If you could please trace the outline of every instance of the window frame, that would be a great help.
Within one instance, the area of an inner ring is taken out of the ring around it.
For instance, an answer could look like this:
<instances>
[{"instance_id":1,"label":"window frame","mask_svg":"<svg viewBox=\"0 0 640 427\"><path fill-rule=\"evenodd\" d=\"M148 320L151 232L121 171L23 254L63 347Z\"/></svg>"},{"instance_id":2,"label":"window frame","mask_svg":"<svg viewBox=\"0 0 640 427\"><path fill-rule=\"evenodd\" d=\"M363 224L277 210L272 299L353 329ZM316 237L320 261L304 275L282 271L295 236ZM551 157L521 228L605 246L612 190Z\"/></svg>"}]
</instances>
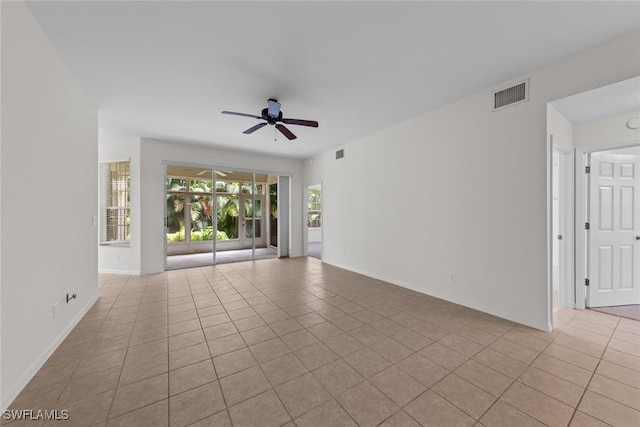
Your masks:
<instances>
[{"instance_id":1,"label":"window frame","mask_svg":"<svg viewBox=\"0 0 640 427\"><path fill-rule=\"evenodd\" d=\"M322 228L322 189L310 188L307 191L307 227L310 229L318 229ZM313 202L313 206L310 198L311 194L317 192L317 199ZM318 219L311 220L311 214L318 214ZM315 223L317 220L318 226L311 226L312 221Z\"/></svg>"},{"instance_id":2,"label":"window frame","mask_svg":"<svg viewBox=\"0 0 640 427\"><path fill-rule=\"evenodd\" d=\"M99 171L100 175L99 184L99 201L100 205L99 214L99 244L102 246L113 246L130 247L131 243L131 160L129 158L111 161L103 161L99 162ZM122 202L118 201L117 205L112 205L108 200L112 200L114 180L111 175L112 165L126 162L125 184L124 189L117 189L116 191L122 194ZM125 238L117 240L108 240L109 215L107 213L114 210L118 212L122 211L123 222L119 221L114 225L118 228L122 227Z\"/></svg>"}]
</instances>

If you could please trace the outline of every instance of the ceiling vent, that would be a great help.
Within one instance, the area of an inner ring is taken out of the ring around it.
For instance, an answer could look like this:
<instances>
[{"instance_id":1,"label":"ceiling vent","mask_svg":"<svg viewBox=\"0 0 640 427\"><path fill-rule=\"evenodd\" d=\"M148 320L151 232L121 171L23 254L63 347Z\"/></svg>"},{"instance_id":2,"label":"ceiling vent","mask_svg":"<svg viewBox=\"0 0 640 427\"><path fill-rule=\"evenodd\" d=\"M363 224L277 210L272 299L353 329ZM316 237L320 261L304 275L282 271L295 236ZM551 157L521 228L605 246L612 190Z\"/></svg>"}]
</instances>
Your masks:
<instances>
[{"instance_id":1,"label":"ceiling vent","mask_svg":"<svg viewBox=\"0 0 640 427\"><path fill-rule=\"evenodd\" d=\"M334 158L338 159L342 159L344 156L344 149L339 149L341 150L336 151L336 157Z\"/></svg>"},{"instance_id":2,"label":"ceiling vent","mask_svg":"<svg viewBox=\"0 0 640 427\"><path fill-rule=\"evenodd\" d=\"M502 89L494 93L493 107L493 111L517 104L528 101L529 87L529 82L528 79L517 84L504 89Z\"/></svg>"}]
</instances>

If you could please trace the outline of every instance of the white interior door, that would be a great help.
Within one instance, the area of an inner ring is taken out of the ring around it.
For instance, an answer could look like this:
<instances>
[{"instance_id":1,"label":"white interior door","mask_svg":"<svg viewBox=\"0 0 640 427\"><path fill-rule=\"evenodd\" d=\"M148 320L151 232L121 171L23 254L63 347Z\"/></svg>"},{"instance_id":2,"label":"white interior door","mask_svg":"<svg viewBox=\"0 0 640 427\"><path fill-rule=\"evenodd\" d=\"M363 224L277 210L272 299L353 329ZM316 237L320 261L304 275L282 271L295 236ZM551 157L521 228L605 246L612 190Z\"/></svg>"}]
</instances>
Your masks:
<instances>
[{"instance_id":1,"label":"white interior door","mask_svg":"<svg viewBox=\"0 0 640 427\"><path fill-rule=\"evenodd\" d=\"M587 276L589 280L588 297L588 306L595 307L634 304L640 303L640 208L638 168L638 154L626 154L633 150L618 150L591 154L590 191L590 228L588 232L589 244L589 263Z\"/></svg>"}]
</instances>

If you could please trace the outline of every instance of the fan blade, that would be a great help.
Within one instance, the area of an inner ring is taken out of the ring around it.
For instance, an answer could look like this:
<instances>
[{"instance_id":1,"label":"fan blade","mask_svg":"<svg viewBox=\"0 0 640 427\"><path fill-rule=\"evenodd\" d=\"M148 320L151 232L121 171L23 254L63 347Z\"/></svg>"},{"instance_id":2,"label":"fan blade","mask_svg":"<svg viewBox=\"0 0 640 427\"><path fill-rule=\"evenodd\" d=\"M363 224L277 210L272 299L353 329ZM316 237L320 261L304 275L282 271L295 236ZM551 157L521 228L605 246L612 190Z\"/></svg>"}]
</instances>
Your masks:
<instances>
[{"instance_id":1,"label":"fan blade","mask_svg":"<svg viewBox=\"0 0 640 427\"><path fill-rule=\"evenodd\" d=\"M279 124L277 124L276 127L278 130L290 140L296 139L297 137L287 128L283 125Z\"/></svg>"},{"instance_id":2,"label":"fan blade","mask_svg":"<svg viewBox=\"0 0 640 427\"><path fill-rule=\"evenodd\" d=\"M244 131L243 134L250 134L263 127L267 125L269 123L265 122L262 122L264 123L260 123Z\"/></svg>"},{"instance_id":3,"label":"fan blade","mask_svg":"<svg viewBox=\"0 0 640 427\"><path fill-rule=\"evenodd\" d=\"M260 116L249 114L236 112L226 111L222 111L222 114L226 114L233 115L249 117L258 119L262 119L262 117Z\"/></svg>"},{"instance_id":4,"label":"fan blade","mask_svg":"<svg viewBox=\"0 0 640 427\"><path fill-rule=\"evenodd\" d=\"M298 119L284 118L283 117L282 122L288 124L299 125L313 127L318 127L318 122L316 121Z\"/></svg>"}]
</instances>

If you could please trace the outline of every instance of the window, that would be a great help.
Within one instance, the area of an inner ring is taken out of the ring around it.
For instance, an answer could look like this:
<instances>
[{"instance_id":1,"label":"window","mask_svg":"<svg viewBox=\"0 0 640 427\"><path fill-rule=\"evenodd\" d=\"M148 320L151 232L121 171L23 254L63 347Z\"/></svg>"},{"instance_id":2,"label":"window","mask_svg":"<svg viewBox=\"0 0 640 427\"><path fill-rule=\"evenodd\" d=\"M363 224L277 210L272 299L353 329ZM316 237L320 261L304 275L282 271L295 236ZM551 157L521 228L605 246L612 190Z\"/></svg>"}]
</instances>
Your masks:
<instances>
[{"instance_id":1,"label":"window","mask_svg":"<svg viewBox=\"0 0 640 427\"><path fill-rule=\"evenodd\" d=\"M321 198L321 190L318 188L308 188L308 228L320 228L321 226L322 207Z\"/></svg>"},{"instance_id":2,"label":"window","mask_svg":"<svg viewBox=\"0 0 640 427\"><path fill-rule=\"evenodd\" d=\"M100 211L101 219L101 229L100 240L101 244L129 244L130 238L130 161L121 161L119 162L104 163L100 165L101 181L101 207Z\"/></svg>"},{"instance_id":3,"label":"window","mask_svg":"<svg viewBox=\"0 0 640 427\"><path fill-rule=\"evenodd\" d=\"M166 237L167 243L186 243L213 240L213 218L214 208L212 200L213 181L208 179L168 176L166 182Z\"/></svg>"}]
</instances>

